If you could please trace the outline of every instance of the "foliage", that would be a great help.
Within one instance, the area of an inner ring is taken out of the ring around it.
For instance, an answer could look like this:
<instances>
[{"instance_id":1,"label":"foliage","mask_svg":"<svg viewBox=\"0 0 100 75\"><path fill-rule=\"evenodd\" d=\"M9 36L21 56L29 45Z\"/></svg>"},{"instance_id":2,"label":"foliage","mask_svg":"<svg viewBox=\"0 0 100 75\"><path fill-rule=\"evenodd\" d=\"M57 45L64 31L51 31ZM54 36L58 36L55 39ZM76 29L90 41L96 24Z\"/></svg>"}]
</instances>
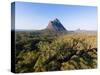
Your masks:
<instances>
[{"instance_id":1,"label":"foliage","mask_svg":"<svg viewBox=\"0 0 100 75\"><path fill-rule=\"evenodd\" d=\"M95 68L97 67L97 47L96 42L97 44L96 35L85 34L77 33L67 34L69 33L59 34L59 36L57 32L57 35L53 34L54 35L41 34L34 32L16 32L16 72L38 72L49 71L66 70L82 69L86 69Z\"/></svg>"}]
</instances>

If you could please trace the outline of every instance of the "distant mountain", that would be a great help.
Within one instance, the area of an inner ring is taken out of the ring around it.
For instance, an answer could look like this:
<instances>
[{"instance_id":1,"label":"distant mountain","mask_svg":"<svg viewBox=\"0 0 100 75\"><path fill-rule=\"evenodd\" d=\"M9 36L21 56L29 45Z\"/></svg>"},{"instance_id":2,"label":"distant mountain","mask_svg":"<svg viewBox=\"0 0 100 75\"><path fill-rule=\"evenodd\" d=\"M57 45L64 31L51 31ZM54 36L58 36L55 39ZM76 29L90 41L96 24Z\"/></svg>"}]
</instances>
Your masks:
<instances>
[{"instance_id":1,"label":"distant mountain","mask_svg":"<svg viewBox=\"0 0 100 75\"><path fill-rule=\"evenodd\" d=\"M66 32L67 31L58 19L57 18L52 21L50 21L46 29L51 31L60 32Z\"/></svg>"},{"instance_id":2,"label":"distant mountain","mask_svg":"<svg viewBox=\"0 0 100 75\"><path fill-rule=\"evenodd\" d=\"M94 30L84 30L78 29L73 32L78 32L82 33L83 32L92 33L96 33L98 31Z\"/></svg>"},{"instance_id":3,"label":"distant mountain","mask_svg":"<svg viewBox=\"0 0 100 75\"><path fill-rule=\"evenodd\" d=\"M83 34L93 35L97 35L97 31L95 30L84 30L78 29L74 31L74 33Z\"/></svg>"},{"instance_id":4,"label":"distant mountain","mask_svg":"<svg viewBox=\"0 0 100 75\"><path fill-rule=\"evenodd\" d=\"M37 34L41 35L39 34L46 35L53 35L66 34L66 33L69 34L77 33L80 34L78 33L84 34L88 34L92 35L90 34L95 35L97 34L97 31L93 30L81 30L80 28L75 30L68 30L70 31L66 30L66 29L62 24L56 17L54 20L50 21L49 22L46 28L45 29L37 30L28 30L18 29L14 31L19 32L32 32L33 34Z\"/></svg>"}]
</instances>

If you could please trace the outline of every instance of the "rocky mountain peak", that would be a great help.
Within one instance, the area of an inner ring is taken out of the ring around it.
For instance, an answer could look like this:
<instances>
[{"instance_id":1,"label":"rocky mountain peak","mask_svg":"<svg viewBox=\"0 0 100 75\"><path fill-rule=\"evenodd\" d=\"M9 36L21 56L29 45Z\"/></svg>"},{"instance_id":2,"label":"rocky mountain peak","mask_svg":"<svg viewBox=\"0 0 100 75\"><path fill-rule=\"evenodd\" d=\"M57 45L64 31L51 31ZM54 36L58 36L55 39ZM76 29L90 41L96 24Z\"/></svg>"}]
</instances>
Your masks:
<instances>
[{"instance_id":1,"label":"rocky mountain peak","mask_svg":"<svg viewBox=\"0 0 100 75\"><path fill-rule=\"evenodd\" d=\"M55 18L53 21L49 21L47 28L48 29L54 31L61 32L66 31L66 30L59 20L60 19Z\"/></svg>"}]
</instances>

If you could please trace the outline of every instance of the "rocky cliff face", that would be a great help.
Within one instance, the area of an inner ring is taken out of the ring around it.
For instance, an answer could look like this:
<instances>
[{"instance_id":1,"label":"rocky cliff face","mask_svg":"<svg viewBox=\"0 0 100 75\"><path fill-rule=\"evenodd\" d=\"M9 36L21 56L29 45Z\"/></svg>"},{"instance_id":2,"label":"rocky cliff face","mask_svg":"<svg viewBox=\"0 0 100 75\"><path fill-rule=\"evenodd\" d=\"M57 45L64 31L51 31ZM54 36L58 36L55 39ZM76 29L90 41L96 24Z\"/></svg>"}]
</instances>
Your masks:
<instances>
[{"instance_id":1,"label":"rocky cliff face","mask_svg":"<svg viewBox=\"0 0 100 75\"><path fill-rule=\"evenodd\" d=\"M52 21L50 21L46 29L53 31L61 32L66 31L67 31L58 19L57 18Z\"/></svg>"}]
</instances>

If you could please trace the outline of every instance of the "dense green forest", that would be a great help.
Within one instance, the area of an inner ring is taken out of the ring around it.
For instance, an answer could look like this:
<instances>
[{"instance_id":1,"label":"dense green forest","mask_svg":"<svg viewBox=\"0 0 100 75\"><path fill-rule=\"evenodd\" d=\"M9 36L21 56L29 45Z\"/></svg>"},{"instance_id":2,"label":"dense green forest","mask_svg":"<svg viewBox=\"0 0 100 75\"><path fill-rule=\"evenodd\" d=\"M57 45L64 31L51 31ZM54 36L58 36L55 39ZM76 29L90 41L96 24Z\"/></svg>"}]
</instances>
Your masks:
<instances>
[{"instance_id":1,"label":"dense green forest","mask_svg":"<svg viewBox=\"0 0 100 75\"><path fill-rule=\"evenodd\" d=\"M91 34L77 33L73 33L75 32L68 34L70 33L55 33L57 34L51 33L50 34L42 33L42 34L38 32L31 32L19 31L15 33L16 37L16 71L17 73L22 72L38 72L51 71L68 70L84 69L88 69L97 68L97 39L96 35Z\"/></svg>"}]
</instances>

